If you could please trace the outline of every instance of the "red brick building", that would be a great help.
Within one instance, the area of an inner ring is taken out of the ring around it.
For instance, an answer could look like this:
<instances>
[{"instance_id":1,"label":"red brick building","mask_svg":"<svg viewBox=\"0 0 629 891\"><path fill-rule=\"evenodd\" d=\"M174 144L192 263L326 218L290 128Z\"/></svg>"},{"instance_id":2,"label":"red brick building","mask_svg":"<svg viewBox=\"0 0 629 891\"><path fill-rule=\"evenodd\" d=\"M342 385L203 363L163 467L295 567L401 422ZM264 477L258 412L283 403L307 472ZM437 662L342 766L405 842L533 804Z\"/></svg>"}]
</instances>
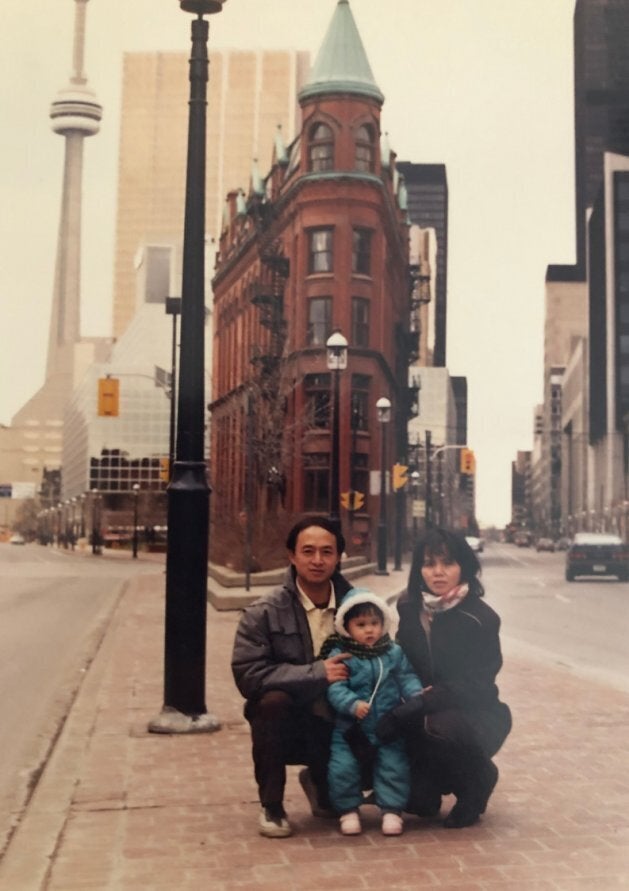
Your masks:
<instances>
[{"instance_id":1,"label":"red brick building","mask_svg":"<svg viewBox=\"0 0 629 891\"><path fill-rule=\"evenodd\" d=\"M385 395L393 404L392 421L386 426L389 466L405 449L409 303L408 226L404 185L395 168L394 156L381 146L380 115L384 98L375 82L347 0L339 1L309 80L299 93L302 116L301 132L287 148L278 130L271 172L263 179L254 165L249 191L229 194L214 281L214 333L211 444L212 509L215 528L237 527L248 515L260 538L282 525L268 515L290 518L307 512L328 513L330 502L334 373L327 369L326 340L338 328L348 341L348 367L339 373L339 478L341 494L354 489L365 496L361 510L341 510L349 551L373 553L380 498L370 495L370 472L381 470L380 429L375 402Z\"/></svg>"}]
</instances>

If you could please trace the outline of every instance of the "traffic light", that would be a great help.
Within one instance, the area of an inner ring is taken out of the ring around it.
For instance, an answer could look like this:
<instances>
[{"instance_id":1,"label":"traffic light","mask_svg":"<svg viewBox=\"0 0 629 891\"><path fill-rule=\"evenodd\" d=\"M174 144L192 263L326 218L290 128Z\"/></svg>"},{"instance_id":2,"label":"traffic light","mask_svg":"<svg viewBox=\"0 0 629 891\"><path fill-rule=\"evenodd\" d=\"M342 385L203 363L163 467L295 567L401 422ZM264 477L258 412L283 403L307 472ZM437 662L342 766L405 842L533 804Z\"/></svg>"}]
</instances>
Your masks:
<instances>
[{"instance_id":1,"label":"traffic light","mask_svg":"<svg viewBox=\"0 0 629 891\"><path fill-rule=\"evenodd\" d=\"M355 490L351 490L343 493L342 492L340 497L341 505L346 509L350 511L360 510L364 505L365 497L363 493Z\"/></svg>"},{"instance_id":2,"label":"traffic light","mask_svg":"<svg viewBox=\"0 0 629 891\"><path fill-rule=\"evenodd\" d=\"M460 454L460 474L475 474L475 458L474 451L468 448L462 448Z\"/></svg>"},{"instance_id":3,"label":"traffic light","mask_svg":"<svg viewBox=\"0 0 629 891\"><path fill-rule=\"evenodd\" d=\"M394 490L398 490L404 487L408 479L407 474L408 470L408 466L397 463L393 465L393 480L392 484Z\"/></svg>"},{"instance_id":4,"label":"traffic light","mask_svg":"<svg viewBox=\"0 0 629 891\"><path fill-rule=\"evenodd\" d=\"M160 480L168 482L170 478L170 459L167 457L161 457L160 460Z\"/></svg>"},{"instance_id":5,"label":"traffic light","mask_svg":"<svg viewBox=\"0 0 629 891\"><path fill-rule=\"evenodd\" d=\"M118 417L119 413L119 379L110 377L98 379L98 417Z\"/></svg>"}]
</instances>

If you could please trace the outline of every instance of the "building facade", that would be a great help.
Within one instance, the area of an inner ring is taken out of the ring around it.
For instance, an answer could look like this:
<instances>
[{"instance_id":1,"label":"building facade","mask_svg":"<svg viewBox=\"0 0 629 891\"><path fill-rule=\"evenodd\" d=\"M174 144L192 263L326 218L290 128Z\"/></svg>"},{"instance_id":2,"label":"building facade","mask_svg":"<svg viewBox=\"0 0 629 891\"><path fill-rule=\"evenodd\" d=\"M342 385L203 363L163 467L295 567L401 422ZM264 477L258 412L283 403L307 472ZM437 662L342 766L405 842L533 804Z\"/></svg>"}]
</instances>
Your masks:
<instances>
[{"instance_id":1,"label":"building facade","mask_svg":"<svg viewBox=\"0 0 629 891\"><path fill-rule=\"evenodd\" d=\"M272 533L269 513L290 517L306 512L329 513L334 473L337 469L341 494L353 489L362 496L361 508L342 515L350 550L371 554L379 499L370 495L370 474L381 466L383 444L390 462L406 444L409 299L408 223L403 190L391 158L382 159L379 134L383 96L374 79L347 0L339 1L309 79L299 93L302 116L299 136L288 146L276 138L271 169L263 179L252 176L248 192L231 192L214 279L214 322L212 430L213 543L219 549L231 526L234 537L243 514L250 511L267 539ZM348 340L347 368L338 371L327 367L326 341L336 329ZM379 426L375 402L384 395L393 405L392 423ZM334 424L339 431L338 468L334 467Z\"/></svg>"}]
</instances>

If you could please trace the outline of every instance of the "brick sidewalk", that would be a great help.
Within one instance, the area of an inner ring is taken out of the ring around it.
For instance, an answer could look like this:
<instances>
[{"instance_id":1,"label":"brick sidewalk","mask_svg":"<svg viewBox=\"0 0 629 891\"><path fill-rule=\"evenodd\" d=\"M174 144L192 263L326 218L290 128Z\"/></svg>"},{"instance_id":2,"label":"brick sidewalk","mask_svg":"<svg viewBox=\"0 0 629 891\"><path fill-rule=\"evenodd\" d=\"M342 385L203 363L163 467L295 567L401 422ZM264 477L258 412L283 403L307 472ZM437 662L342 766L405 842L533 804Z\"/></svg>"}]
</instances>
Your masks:
<instances>
[{"instance_id":1,"label":"brick sidewalk","mask_svg":"<svg viewBox=\"0 0 629 891\"><path fill-rule=\"evenodd\" d=\"M497 757L501 778L482 823L469 829L447 832L438 823L409 818L402 838L382 838L376 809L364 808L366 832L354 840L339 836L335 823L312 818L292 768L285 805L297 832L287 840L266 840L257 835L258 807L241 700L232 682L229 661L238 613L209 611L207 707L224 725L219 733L195 736L161 736L147 733L147 722L159 712L162 700L164 575L148 575L135 578L120 604L105 639L89 671L23 821L12 840L0 870L1 891L132 891L136 889L171 889L322 891L326 889L503 889L515 891L629 888L629 695L576 677L566 669L535 664L505 652L506 664L499 678L502 696L514 709L514 731ZM393 585L393 575L379 584Z\"/></svg>"}]
</instances>

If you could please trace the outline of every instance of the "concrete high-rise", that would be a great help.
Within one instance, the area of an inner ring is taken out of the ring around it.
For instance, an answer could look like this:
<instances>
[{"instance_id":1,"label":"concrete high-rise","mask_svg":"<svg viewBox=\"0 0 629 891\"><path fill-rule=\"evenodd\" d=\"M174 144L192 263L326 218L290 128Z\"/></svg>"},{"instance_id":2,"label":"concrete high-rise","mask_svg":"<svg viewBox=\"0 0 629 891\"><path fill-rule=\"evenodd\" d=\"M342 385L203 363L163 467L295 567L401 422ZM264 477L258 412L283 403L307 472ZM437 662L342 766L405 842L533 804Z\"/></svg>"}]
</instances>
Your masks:
<instances>
[{"instance_id":1,"label":"concrete high-rise","mask_svg":"<svg viewBox=\"0 0 629 891\"><path fill-rule=\"evenodd\" d=\"M113 305L113 335L121 336L142 301L163 298L165 294L149 297L137 293L137 267L142 261L141 251L168 254L176 261L175 247L181 242L184 214L188 103L188 59L185 53L127 53L124 57ZM275 134L279 125L286 139L291 140L296 129L298 92L307 75L309 57L306 52L288 51L210 51L206 161L206 229L208 244L219 237L226 193L248 182L258 169L268 169L271 163ZM177 272L170 262L172 285L178 294Z\"/></svg>"}]
</instances>

